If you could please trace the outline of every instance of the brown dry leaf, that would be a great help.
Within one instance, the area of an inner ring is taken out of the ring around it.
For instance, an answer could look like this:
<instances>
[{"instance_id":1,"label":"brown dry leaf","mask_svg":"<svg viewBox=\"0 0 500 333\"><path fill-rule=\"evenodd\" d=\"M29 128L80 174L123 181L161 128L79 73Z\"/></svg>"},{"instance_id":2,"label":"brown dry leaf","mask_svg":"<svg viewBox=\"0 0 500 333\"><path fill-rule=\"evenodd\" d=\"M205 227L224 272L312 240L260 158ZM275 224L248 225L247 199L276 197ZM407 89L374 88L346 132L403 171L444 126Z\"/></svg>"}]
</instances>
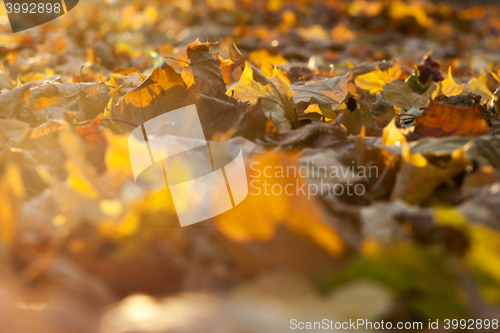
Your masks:
<instances>
[{"instance_id":1,"label":"brown dry leaf","mask_svg":"<svg viewBox=\"0 0 500 333\"><path fill-rule=\"evenodd\" d=\"M248 108L248 104L240 102L233 98L229 98L220 89L218 95L214 96L208 96L203 94L199 94L199 97L196 101L196 106L204 134L207 141L213 140L216 137L224 134L231 130L235 130Z\"/></svg>"},{"instance_id":2,"label":"brown dry leaf","mask_svg":"<svg viewBox=\"0 0 500 333\"><path fill-rule=\"evenodd\" d=\"M265 115L273 122L280 132L285 132L292 129L296 119L293 98L293 92L286 82L282 78L275 69L274 74L271 78L267 78L255 67L247 62L241 78L237 85L228 90L226 94L244 102L248 102L255 106L260 98L261 99L262 107Z\"/></svg>"},{"instance_id":3,"label":"brown dry leaf","mask_svg":"<svg viewBox=\"0 0 500 333\"><path fill-rule=\"evenodd\" d=\"M382 94L387 101L393 104L397 107L404 110L408 110L412 108L422 109L426 107L429 103L430 97L436 87L435 85L430 86L425 93L421 95L415 92L409 87L407 83L399 80L395 80L383 86L383 90Z\"/></svg>"},{"instance_id":4,"label":"brown dry leaf","mask_svg":"<svg viewBox=\"0 0 500 333\"><path fill-rule=\"evenodd\" d=\"M376 95L364 96L357 96L356 99L352 98L354 102L355 107L352 111L349 108L343 111L336 119L336 121L343 125L348 130L349 134L356 135L360 134L364 127L367 136L380 136L384 127L388 125L391 120L398 114L393 104L386 102L378 92Z\"/></svg>"},{"instance_id":5,"label":"brown dry leaf","mask_svg":"<svg viewBox=\"0 0 500 333\"><path fill-rule=\"evenodd\" d=\"M272 121L267 118L262 109L261 102L259 101L254 107L249 109L243 116L238 126L234 136L241 136L253 141L257 139L261 138L267 134L273 134L278 132Z\"/></svg>"},{"instance_id":6,"label":"brown dry leaf","mask_svg":"<svg viewBox=\"0 0 500 333\"><path fill-rule=\"evenodd\" d=\"M216 94L221 91L224 92L226 89L224 79L221 70L221 64L218 55L215 55L210 52L210 45L215 45L218 43L201 43L198 38L197 40L189 45L187 51L187 55L189 59L197 91L200 94L211 95Z\"/></svg>"},{"instance_id":7,"label":"brown dry leaf","mask_svg":"<svg viewBox=\"0 0 500 333\"><path fill-rule=\"evenodd\" d=\"M455 107L451 105L441 103L431 99L428 107L424 111L416 120L414 133L421 137L431 136L432 137L459 136L481 136L487 134L490 130L486 122L480 114L478 106L474 105L470 107Z\"/></svg>"},{"instance_id":8,"label":"brown dry leaf","mask_svg":"<svg viewBox=\"0 0 500 333\"><path fill-rule=\"evenodd\" d=\"M340 104L349 92L353 95L356 95L357 91L353 79L353 73L351 71L345 75L319 81L313 81L300 86L296 85L291 85L294 95L294 100L296 104L297 113L300 114L311 104L317 104L322 109L331 109Z\"/></svg>"},{"instance_id":9,"label":"brown dry leaf","mask_svg":"<svg viewBox=\"0 0 500 333\"><path fill-rule=\"evenodd\" d=\"M308 147L313 148L340 148L349 145L348 134L345 128L337 122L327 124L319 122L313 122L313 123L303 126L298 129L283 134L276 139L268 138L268 143L275 145L283 149L295 150L299 149L303 149Z\"/></svg>"}]
</instances>

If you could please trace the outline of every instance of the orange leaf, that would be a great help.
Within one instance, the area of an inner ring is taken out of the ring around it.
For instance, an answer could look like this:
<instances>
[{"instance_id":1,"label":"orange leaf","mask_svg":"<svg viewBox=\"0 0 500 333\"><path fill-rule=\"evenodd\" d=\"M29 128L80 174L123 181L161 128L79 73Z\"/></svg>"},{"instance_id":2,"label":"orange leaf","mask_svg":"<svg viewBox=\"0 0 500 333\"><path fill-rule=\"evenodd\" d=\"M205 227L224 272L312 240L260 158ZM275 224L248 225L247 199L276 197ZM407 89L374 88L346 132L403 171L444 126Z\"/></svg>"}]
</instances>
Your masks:
<instances>
[{"instance_id":1,"label":"orange leaf","mask_svg":"<svg viewBox=\"0 0 500 333\"><path fill-rule=\"evenodd\" d=\"M415 126L415 134L422 136L440 137L451 136L478 136L485 135L490 130L485 120L482 118L477 105L470 107L456 107L431 100L429 105L424 111L421 116L417 118Z\"/></svg>"}]
</instances>

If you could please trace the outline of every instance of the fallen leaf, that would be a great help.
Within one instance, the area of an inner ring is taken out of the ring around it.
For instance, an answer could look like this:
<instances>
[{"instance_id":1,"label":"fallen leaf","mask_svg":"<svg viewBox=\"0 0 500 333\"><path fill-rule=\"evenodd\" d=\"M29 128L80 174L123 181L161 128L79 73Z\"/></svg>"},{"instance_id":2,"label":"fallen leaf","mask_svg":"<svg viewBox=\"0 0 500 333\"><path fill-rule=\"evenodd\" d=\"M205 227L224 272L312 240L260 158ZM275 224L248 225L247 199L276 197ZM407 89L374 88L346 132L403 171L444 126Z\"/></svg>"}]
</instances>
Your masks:
<instances>
[{"instance_id":1,"label":"fallen leaf","mask_svg":"<svg viewBox=\"0 0 500 333\"><path fill-rule=\"evenodd\" d=\"M461 95L464 89L464 84L457 84L453 79L451 71L451 67L449 67L448 76L443 81L439 82L438 83L437 88L432 94L432 98L434 99L438 96L442 95L449 96Z\"/></svg>"},{"instance_id":2,"label":"fallen leaf","mask_svg":"<svg viewBox=\"0 0 500 333\"><path fill-rule=\"evenodd\" d=\"M421 95L415 92L409 87L407 83L399 80L395 80L383 86L383 90L382 94L387 101L393 104L397 107L404 110L409 110L413 108L421 109L426 107L429 103L430 97L435 88L435 86L428 89L425 93Z\"/></svg>"},{"instance_id":3,"label":"fallen leaf","mask_svg":"<svg viewBox=\"0 0 500 333\"><path fill-rule=\"evenodd\" d=\"M236 128L245 114L248 107L246 103L239 102L233 98L230 98L221 91L219 91L219 95L215 97L199 94L199 98L196 102L196 106L204 134L207 141L214 140L214 138Z\"/></svg>"},{"instance_id":4,"label":"fallen leaf","mask_svg":"<svg viewBox=\"0 0 500 333\"><path fill-rule=\"evenodd\" d=\"M260 101L256 105L248 110L243 116L238 126L234 136L241 136L253 141L261 138L267 134L274 134L278 132L272 121L267 118L262 109Z\"/></svg>"},{"instance_id":5,"label":"fallen leaf","mask_svg":"<svg viewBox=\"0 0 500 333\"><path fill-rule=\"evenodd\" d=\"M406 143L406 138L404 134L404 131L396 127L395 122L395 118L383 129L382 140L382 144L385 145L398 144Z\"/></svg>"},{"instance_id":6,"label":"fallen leaf","mask_svg":"<svg viewBox=\"0 0 500 333\"><path fill-rule=\"evenodd\" d=\"M212 95L220 92L224 92L226 88L223 76L221 70L219 57L210 52L210 46L218 43L201 43L198 38L197 40L189 45L187 50L187 54L190 61L190 68L192 69L197 91L199 94Z\"/></svg>"},{"instance_id":7,"label":"fallen leaf","mask_svg":"<svg viewBox=\"0 0 500 333\"><path fill-rule=\"evenodd\" d=\"M490 130L486 122L482 117L480 113L477 105L469 107L456 107L431 100L428 107L424 111L416 120L414 134L423 137L430 136L434 137L455 136L479 136L487 134Z\"/></svg>"},{"instance_id":8,"label":"fallen leaf","mask_svg":"<svg viewBox=\"0 0 500 333\"><path fill-rule=\"evenodd\" d=\"M314 122L296 130L285 133L275 139L276 138L268 138L267 144L276 145L281 148L286 149L299 149L307 147L318 148L339 148L348 145L347 131L339 123L323 124L325 123Z\"/></svg>"},{"instance_id":9,"label":"fallen leaf","mask_svg":"<svg viewBox=\"0 0 500 333\"><path fill-rule=\"evenodd\" d=\"M339 104L349 92L354 95L357 93L356 88L353 82L353 73L349 72L348 74L329 79L317 81L313 81L300 86L298 85L291 85L294 95L293 97L296 104L297 113L300 114L311 104L317 104L322 109L332 109Z\"/></svg>"},{"instance_id":10,"label":"fallen leaf","mask_svg":"<svg viewBox=\"0 0 500 333\"><path fill-rule=\"evenodd\" d=\"M176 72L173 67L164 62L160 66L155 68L150 76L137 87L126 94L116 107L116 112L113 116L116 118L131 121L135 124L140 124L159 115L194 103L195 99L194 92L188 89L181 75Z\"/></svg>"},{"instance_id":11,"label":"fallen leaf","mask_svg":"<svg viewBox=\"0 0 500 333\"><path fill-rule=\"evenodd\" d=\"M293 92L286 82L282 79L276 69L272 78L267 78L256 68L247 62L240 82L232 88L227 91L227 95L231 96L243 102L248 102L253 105L257 103L260 97L263 110L267 117L273 122L280 132L285 132L292 129L296 118L293 99Z\"/></svg>"},{"instance_id":12,"label":"fallen leaf","mask_svg":"<svg viewBox=\"0 0 500 333\"><path fill-rule=\"evenodd\" d=\"M358 75L355 79L355 83L357 87L366 90L368 90L370 94L383 91L383 86L389 83L394 80L398 79L402 73L401 65L395 64L386 70L381 70L378 66L374 71L364 74Z\"/></svg>"}]
</instances>

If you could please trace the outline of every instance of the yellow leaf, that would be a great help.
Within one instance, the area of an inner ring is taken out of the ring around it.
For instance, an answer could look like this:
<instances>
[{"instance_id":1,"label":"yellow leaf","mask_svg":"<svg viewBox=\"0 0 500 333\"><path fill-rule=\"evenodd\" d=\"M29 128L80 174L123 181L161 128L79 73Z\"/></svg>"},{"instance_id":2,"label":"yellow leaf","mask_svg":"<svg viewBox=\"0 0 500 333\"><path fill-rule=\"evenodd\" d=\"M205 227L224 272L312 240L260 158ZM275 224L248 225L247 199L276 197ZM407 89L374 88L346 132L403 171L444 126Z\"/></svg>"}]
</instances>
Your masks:
<instances>
[{"instance_id":1,"label":"yellow leaf","mask_svg":"<svg viewBox=\"0 0 500 333\"><path fill-rule=\"evenodd\" d=\"M220 67L221 69L225 67L233 65L235 63L232 60L223 58L222 56L218 55L219 63L220 63Z\"/></svg>"},{"instance_id":2,"label":"yellow leaf","mask_svg":"<svg viewBox=\"0 0 500 333\"><path fill-rule=\"evenodd\" d=\"M356 77L355 82L356 86L362 89L368 90L370 94L383 91L383 86L389 83L394 80L399 78L402 73L401 65L396 64L384 72L377 66L376 70L369 73L363 74Z\"/></svg>"},{"instance_id":3,"label":"yellow leaf","mask_svg":"<svg viewBox=\"0 0 500 333\"><path fill-rule=\"evenodd\" d=\"M272 78L267 78L256 68L247 62L240 81L235 86L228 90L226 94L244 102L248 102L253 105L256 105L258 100L261 99L262 107L264 113L275 125L280 132L284 132L292 129L292 125L295 119L295 108L293 100L293 91L275 68Z\"/></svg>"},{"instance_id":4,"label":"yellow leaf","mask_svg":"<svg viewBox=\"0 0 500 333\"><path fill-rule=\"evenodd\" d=\"M438 83L438 87L432 94L432 99L436 99L434 98L440 95L450 96L459 95L463 92L464 88L464 84L457 84L453 79L451 71L451 67L449 67L448 75L445 80L442 81Z\"/></svg>"},{"instance_id":5,"label":"yellow leaf","mask_svg":"<svg viewBox=\"0 0 500 333\"><path fill-rule=\"evenodd\" d=\"M126 104L130 104L138 108L147 106L152 101L154 97L160 95L162 92L174 87L179 86L184 87L185 85L184 81L181 75L176 72L172 67L165 63L155 68L150 76L139 86L125 95L124 100Z\"/></svg>"},{"instance_id":6,"label":"yellow leaf","mask_svg":"<svg viewBox=\"0 0 500 333\"><path fill-rule=\"evenodd\" d=\"M384 145L388 145L397 144L397 145L406 143L406 137L403 135L407 133L407 131L397 128L395 124L395 118L383 129L382 140L382 144Z\"/></svg>"},{"instance_id":7,"label":"yellow leaf","mask_svg":"<svg viewBox=\"0 0 500 333\"><path fill-rule=\"evenodd\" d=\"M191 67L183 67L182 72L182 77L185 83L188 88L194 84L195 83L194 76L193 72Z\"/></svg>"}]
</instances>

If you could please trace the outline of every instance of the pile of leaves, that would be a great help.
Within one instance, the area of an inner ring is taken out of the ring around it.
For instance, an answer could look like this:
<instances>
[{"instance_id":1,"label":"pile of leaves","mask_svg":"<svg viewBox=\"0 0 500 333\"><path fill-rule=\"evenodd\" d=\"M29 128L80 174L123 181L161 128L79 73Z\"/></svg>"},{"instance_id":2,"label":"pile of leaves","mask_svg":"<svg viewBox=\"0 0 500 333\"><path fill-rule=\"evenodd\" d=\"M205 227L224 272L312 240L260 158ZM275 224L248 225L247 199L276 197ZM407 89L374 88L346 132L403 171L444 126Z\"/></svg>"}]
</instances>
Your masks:
<instances>
[{"instance_id":1,"label":"pile of leaves","mask_svg":"<svg viewBox=\"0 0 500 333\"><path fill-rule=\"evenodd\" d=\"M500 141L496 136L500 131L500 74L497 55L500 6L456 8L427 2L379 1L248 1L244 0L179 1L85 1L61 19L20 34L0 34L0 262L1 332L286 332L292 317L300 321L347 320L422 321L425 326L429 319L500 318ZM155 116L196 103L206 140L235 142L244 153L249 183L258 179L245 200L233 209L207 221L181 228L169 190L144 190L135 184L130 162L129 132ZM366 191L359 195L324 193L265 194L264 180L277 187L340 184L352 190L360 183ZM285 177L266 177L266 169L317 167L374 168L377 172L369 176L349 173L334 177L314 171Z\"/></svg>"}]
</instances>

